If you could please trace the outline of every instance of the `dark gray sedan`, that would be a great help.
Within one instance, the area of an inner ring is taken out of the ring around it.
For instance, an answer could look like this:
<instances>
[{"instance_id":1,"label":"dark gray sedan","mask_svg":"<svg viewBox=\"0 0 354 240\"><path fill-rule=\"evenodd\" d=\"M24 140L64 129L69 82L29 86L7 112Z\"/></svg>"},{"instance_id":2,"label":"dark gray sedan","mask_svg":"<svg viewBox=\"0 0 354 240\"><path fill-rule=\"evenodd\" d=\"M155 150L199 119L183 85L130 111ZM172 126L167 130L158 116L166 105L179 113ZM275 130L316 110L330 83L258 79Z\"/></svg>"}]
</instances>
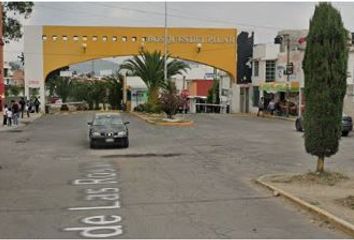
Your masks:
<instances>
[{"instance_id":1,"label":"dark gray sedan","mask_svg":"<svg viewBox=\"0 0 354 240\"><path fill-rule=\"evenodd\" d=\"M130 122L123 122L120 113L98 113L94 115L92 122L88 122L89 128L89 133L88 133L90 144L90 148L95 148L99 146L120 146L125 148L129 148L129 135L127 126L126 125Z\"/></svg>"},{"instance_id":2,"label":"dark gray sedan","mask_svg":"<svg viewBox=\"0 0 354 240\"><path fill-rule=\"evenodd\" d=\"M344 114L342 116L342 136L348 136L349 132L352 131L353 127L352 119L351 117ZM295 127L297 131L302 131L304 130L303 123L303 118L302 116L297 118L295 123Z\"/></svg>"}]
</instances>

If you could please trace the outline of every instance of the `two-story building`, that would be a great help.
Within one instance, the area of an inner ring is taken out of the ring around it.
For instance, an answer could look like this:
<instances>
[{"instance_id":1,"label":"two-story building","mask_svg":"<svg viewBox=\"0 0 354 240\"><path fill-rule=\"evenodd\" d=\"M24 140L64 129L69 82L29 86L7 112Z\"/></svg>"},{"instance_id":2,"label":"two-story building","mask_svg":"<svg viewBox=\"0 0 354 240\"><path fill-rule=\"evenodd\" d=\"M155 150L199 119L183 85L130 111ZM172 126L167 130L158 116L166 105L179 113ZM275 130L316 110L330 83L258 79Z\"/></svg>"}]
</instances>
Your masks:
<instances>
[{"instance_id":1,"label":"two-story building","mask_svg":"<svg viewBox=\"0 0 354 240\"><path fill-rule=\"evenodd\" d=\"M293 110L289 111L294 115L302 114L305 105L303 92L305 84L304 73L302 67L302 62L305 54L307 30L285 30L278 32L278 44L274 43L268 44L259 44L255 45L253 50L252 93L250 97L250 112L258 112L258 104L261 97L264 97L266 107L272 98L277 102L286 100L290 102ZM347 83L347 93L344 100L344 112L354 117L354 82L353 78L354 74L354 39L352 33L352 40L348 42L349 48L349 54L347 72L348 72ZM286 71L287 63L291 63L293 67L293 72L287 76Z\"/></svg>"}]
</instances>

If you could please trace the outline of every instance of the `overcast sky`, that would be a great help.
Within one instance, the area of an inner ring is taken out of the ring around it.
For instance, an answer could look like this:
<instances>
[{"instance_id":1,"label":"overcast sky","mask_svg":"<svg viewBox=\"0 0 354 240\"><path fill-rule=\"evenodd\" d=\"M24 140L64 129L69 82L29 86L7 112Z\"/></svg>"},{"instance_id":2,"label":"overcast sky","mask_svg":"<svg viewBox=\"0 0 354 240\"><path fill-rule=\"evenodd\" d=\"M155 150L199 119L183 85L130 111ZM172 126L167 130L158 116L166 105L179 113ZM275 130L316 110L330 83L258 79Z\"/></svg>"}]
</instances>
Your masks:
<instances>
[{"instance_id":1,"label":"overcast sky","mask_svg":"<svg viewBox=\"0 0 354 240\"><path fill-rule=\"evenodd\" d=\"M167 2L168 22L168 27L222 27L235 28L239 30L255 31L255 43L261 43L272 42L274 37L279 30L290 29L308 29L309 22L314 10L315 2L275 2L271 3L263 2L259 3L251 2ZM164 27L164 2L52 2L35 2L35 7L30 19L24 21L24 25L71 25L94 26L119 26ZM345 27L350 31L354 32L354 3L348 2L336 2L332 4L340 10ZM23 50L23 41L13 42L5 46L5 60L16 60L16 56L20 54Z\"/></svg>"}]
</instances>

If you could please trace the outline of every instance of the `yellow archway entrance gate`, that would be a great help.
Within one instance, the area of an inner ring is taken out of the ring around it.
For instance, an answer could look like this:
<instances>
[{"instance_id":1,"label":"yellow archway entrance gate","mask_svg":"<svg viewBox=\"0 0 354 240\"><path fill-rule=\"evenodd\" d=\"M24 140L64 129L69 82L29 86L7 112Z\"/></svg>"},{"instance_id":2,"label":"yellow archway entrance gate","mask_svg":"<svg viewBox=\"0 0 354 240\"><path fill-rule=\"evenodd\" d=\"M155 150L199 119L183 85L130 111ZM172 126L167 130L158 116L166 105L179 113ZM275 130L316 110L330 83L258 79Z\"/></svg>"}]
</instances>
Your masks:
<instances>
[{"instance_id":1,"label":"yellow archway entrance gate","mask_svg":"<svg viewBox=\"0 0 354 240\"><path fill-rule=\"evenodd\" d=\"M135 55L142 49L149 51L159 51L164 52L165 28L107 27L71 26L26 26L24 31L25 79L25 90L28 97L28 87L40 87L41 102L44 103L44 81L47 75L52 71L65 66L96 59L111 57ZM196 28L167 28L167 51L173 57L200 63L215 67L228 73L232 79L236 79L237 53L237 29Z\"/></svg>"}]
</instances>

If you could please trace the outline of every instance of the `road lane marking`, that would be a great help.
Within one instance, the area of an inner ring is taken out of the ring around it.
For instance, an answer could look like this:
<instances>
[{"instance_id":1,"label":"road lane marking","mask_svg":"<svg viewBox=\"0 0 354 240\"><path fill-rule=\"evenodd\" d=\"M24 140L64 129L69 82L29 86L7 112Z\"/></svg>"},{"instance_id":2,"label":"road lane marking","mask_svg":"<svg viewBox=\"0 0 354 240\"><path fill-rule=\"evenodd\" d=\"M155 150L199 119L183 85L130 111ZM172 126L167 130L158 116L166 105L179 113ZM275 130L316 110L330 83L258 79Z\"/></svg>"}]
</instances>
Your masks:
<instances>
[{"instance_id":1,"label":"road lane marking","mask_svg":"<svg viewBox=\"0 0 354 240\"><path fill-rule=\"evenodd\" d=\"M100 163L96 164L90 164L88 168L83 169L84 173L83 178L75 179L70 183L74 186L82 186L89 187L83 191L85 195L83 199L94 203L94 206L79 206L66 208L70 211L84 211L97 210L104 211L102 210L121 209L120 201L119 188L110 185L118 183L117 176L118 174L111 164L103 163L105 164ZM69 227L62 229L65 231L77 231L81 237L90 238L101 238L114 237L123 234L123 230L122 225L116 223L121 223L122 219L120 216L114 215L98 215L96 216L85 217L81 219L81 223L85 224L85 226L77 227ZM100 202L99 206L97 202Z\"/></svg>"}]
</instances>

